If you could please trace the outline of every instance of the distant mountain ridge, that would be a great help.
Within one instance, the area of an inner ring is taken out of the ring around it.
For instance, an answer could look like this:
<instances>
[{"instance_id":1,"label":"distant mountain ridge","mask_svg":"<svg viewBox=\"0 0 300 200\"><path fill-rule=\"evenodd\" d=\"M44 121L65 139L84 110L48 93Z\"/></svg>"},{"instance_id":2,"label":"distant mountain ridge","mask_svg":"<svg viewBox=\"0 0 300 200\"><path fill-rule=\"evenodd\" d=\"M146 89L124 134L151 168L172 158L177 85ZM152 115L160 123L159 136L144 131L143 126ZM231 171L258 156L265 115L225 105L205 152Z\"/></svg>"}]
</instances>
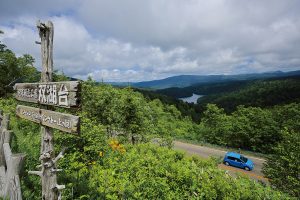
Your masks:
<instances>
[{"instance_id":1,"label":"distant mountain ridge","mask_svg":"<svg viewBox=\"0 0 300 200\"><path fill-rule=\"evenodd\" d=\"M181 88L190 86L195 84L208 83L214 83L230 81L238 81L249 80L269 78L273 78L289 76L300 75L300 70L296 71L284 72L280 71L261 73L246 74L232 75L182 75L170 77L163 79L159 80L147 81L132 83L111 83L109 84L120 86L125 86L129 85L133 87L141 88L162 89L174 87L178 87Z\"/></svg>"}]
</instances>

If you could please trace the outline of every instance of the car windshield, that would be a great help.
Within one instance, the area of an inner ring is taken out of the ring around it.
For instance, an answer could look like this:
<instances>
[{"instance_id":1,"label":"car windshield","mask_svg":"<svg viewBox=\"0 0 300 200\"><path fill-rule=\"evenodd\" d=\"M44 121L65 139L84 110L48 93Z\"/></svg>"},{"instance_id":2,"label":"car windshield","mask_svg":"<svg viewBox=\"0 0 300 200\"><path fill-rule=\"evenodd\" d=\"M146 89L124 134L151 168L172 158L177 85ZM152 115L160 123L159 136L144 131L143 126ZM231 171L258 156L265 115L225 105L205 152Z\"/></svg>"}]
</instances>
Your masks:
<instances>
[{"instance_id":1,"label":"car windshield","mask_svg":"<svg viewBox=\"0 0 300 200\"><path fill-rule=\"evenodd\" d=\"M248 160L246 157L242 156L240 158L245 164Z\"/></svg>"}]
</instances>

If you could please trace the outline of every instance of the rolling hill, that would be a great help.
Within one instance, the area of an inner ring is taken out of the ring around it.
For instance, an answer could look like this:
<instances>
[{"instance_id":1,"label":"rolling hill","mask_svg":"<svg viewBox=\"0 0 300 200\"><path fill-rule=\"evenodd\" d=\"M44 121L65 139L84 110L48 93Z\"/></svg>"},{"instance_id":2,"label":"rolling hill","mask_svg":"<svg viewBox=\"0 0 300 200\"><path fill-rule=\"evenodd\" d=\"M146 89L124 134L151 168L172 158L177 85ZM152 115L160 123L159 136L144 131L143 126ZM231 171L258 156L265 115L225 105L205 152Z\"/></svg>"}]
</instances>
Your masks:
<instances>
[{"instance_id":1,"label":"rolling hill","mask_svg":"<svg viewBox=\"0 0 300 200\"><path fill-rule=\"evenodd\" d=\"M285 77L289 76L300 75L300 70L296 71L284 72L280 71L261 73L244 74L234 75L184 75L174 76L159 80L146 81L140 82L106 82L109 84L117 86L127 86L129 85L133 87L140 88L147 88L156 90L159 89L164 89L173 87L182 88L197 84L204 84L224 82L231 81L240 81L273 78Z\"/></svg>"}]
</instances>

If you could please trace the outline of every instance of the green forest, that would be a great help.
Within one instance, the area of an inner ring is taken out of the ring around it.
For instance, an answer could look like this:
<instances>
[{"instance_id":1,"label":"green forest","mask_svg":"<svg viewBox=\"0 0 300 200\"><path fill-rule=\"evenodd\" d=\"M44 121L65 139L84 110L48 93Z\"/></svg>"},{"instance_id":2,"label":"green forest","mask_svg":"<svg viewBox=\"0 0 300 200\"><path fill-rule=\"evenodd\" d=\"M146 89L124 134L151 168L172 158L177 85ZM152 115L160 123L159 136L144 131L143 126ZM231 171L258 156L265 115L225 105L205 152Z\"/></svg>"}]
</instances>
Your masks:
<instances>
[{"instance_id":1,"label":"green forest","mask_svg":"<svg viewBox=\"0 0 300 200\"><path fill-rule=\"evenodd\" d=\"M300 121L299 84L298 79L258 82L253 85L238 91L208 100L203 103L198 111L198 117L192 117L192 112L182 111L196 109L184 103L174 104L163 97L151 98L138 90L129 87L119 88L96 82L90 78L82 83L82 103L81 108L68 111L81 117L81 135L76 137L55 130L55 148L58 153L63 147L67 148L65 156L59 163L59 167L65 170L59 174L59 183L65 184L66 188L63 192L63 199L273 199L295 199L300 196ZM34 66L34 59L29 55L17 56L2 43L0 49L0 109L11 115L11 130L13 130L12 147L14 152L22 152L27 154L25 163L21 175L22 192L24 199L41 199L40 178L27 174L28 170L34 170L39 163L40 147L40 126L31 122L16 117L15 110L18 103L13 97L13 86L15 82L35 82L39 81L40 74ZM266 154L267 162L264 168L264 172L271 185L262 184L243 176L234 177L217 167L220 160L212 158L204 159L194 156L189 156L179 151L172 150L172 142L174 138L181 138L195 141L248 150ZM55 81L66 80L70 78L56 72L54 77ZM151 142L153 138L160 138L158 145ZM58 110L62 112L68 112L64 109Z\"/></svg>"},{"instance_id":2,"label":"green forest","mask_svg":"<svg viewBox=\"0 0 300 200\"><path fill-rule=\"evenodd\" d=\"M300 76L293 74L283 77L253 80L233 81L219 82L215 83L197 84L183 88L174 87L160 90L156 90L134 89L144 94L145 97L151 99L159 99L164 103L174 105L185 116L190 116L195 123L199 123L201 118L206 108L207 104L215 104L219 107L224 109L227 114L229 114L237 110L238 106L243 105L247 107L251 107L270 108L277 105L285 105L291 103L300 103ZM192 96L193 93L204 96L200 97L196 104L183 102L180 98Z\"/></svg>"},{"instance_id":3,"label":"green forest","mask_svg":"<svg viewBox=\"0 0 300 200\"><path fill-rule=\"evenodd\" d=\"M203 107L208 103L212 103L224 108L227 113L235 111L238 106L241 105L257 107L266 108L278 105L283 105L291 103L300 103L300 76L292 76L279 79L263 80L259 80L249 83L245 86L238 89L233 89L232 91L228 91L221 93L204 96L203 98L198 99L198 106Z\"/></svg>"}]
</instances>

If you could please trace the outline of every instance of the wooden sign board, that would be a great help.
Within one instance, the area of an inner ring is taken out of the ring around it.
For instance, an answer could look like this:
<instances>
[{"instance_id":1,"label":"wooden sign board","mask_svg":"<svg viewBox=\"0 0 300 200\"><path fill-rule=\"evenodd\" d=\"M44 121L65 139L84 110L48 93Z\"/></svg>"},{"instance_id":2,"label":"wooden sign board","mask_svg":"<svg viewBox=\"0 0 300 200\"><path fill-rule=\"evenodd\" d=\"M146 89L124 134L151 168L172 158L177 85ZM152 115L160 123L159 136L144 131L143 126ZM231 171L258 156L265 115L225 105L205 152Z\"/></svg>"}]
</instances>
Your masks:
<instances>
[{"instance_id":1,"label":"wooden sign board","mask_svg":"<svg viewBox=\"0 0 300 200\"><path fill-rule=\"evenodd\" d=\"M14 88L16 91L15 97L17 100L48 105L52 105L54 106L70 108L71 107L78 107L80 102L79 94L79 90L80 84L78 81L70 81L66 82L58 82L36 83L19 83L15 84Z\"/></svg>"},{"instance_id":2,"label":"wooden sign board","mask_svg":"<svg viewBox=\"0 0 300 200\"><path fill-rule=\"evenodd\" d=\"M46 126L53 128L70 133L77 134L79 134L80 130L80 118L77 116L61 113L56 112L42 109L31 107L26 106L18 105L16 109L17 116L40 124Z\"/></svg>"}]
</instances>

